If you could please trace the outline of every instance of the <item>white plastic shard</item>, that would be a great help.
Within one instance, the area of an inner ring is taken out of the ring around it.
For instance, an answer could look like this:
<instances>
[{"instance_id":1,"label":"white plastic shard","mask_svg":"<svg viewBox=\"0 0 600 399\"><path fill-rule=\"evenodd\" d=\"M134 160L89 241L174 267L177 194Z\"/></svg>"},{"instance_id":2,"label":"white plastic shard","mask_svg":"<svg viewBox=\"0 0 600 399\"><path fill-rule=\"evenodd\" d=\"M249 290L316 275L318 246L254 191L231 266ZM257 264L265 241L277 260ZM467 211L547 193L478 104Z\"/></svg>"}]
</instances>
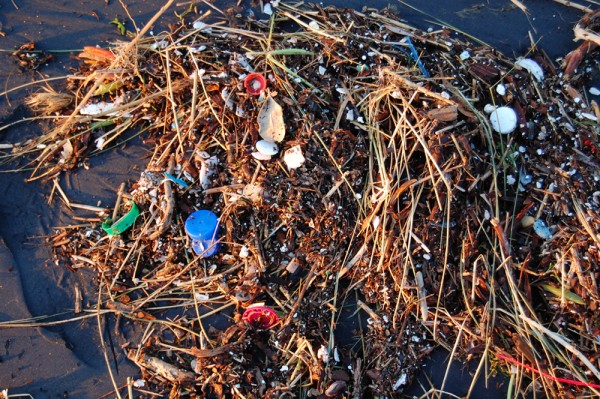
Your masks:
<instances>
[{"instance_id":1,"label":"white plastic shard","mask_svg":"<svg viewBox=\"0 0 600 399\"><path fill-rule=\"evenodd\" d=\"M493 129L497 132L501 134L508 134L515 130L517 125L517 114L513 109L509 107L504 106L497 108L491 112L490 117L490 122Z\"/></svg>"},{"instance_id":2,"label":"white plastic shard","mask_svg":"<svg viewBox=\"0 0 600 399\"><path fill-rule=\"evenodd\" d=\"M211 183L211 176L215 173L215 169L219 162L217 156L211 156L207 152L203 151L198 151L198 159L200 160L201 166L199 173L199 177L200 183L202 188L205 189L209 188Z\"/></svg>"},{"instance_id":3,"label":"white plastic shard","mask_svg":"<svg viewBox=\"0 0 600 399\"><path fill-rule=\"evenodd\" d=\"M297 146L292 147L285 152L284 157L284 161L289 169L295 169L301 166L305 162L305 158L299 145L295 145Z\"/></svg>"},{"instance_id":4,"label":"white plastic shard","mask_svg":"<svg viewBox=\"0 0 600 399\"><path fill-rule=\"evenodd\" d=\"M80 108L79 112L83 115L96 115L110 111L118 106L116 103L110 102L101 102L97 103L88 104Z\"/></svg>"},{"instance_id":5,"label":"white plastic shard","mask_svg":"<svg viewBox=\"0 0 600 399\"><path fill-rule=\"evenodd\" d=\"M270 155L264 154L257 151L258 152L252 152L251 154L254 158L258 160L267 161L271 159L273 157Z\"/></svg>"},{"instance_id":6,"label":"white plastic shard","mask_svg":"<svg viewBox=\"0 0 600 399\"><path fill-rule=\"evenodd\" d=\"M284 139L285 133L285 126L283 118L283 108L269 95L268 95L258 115L257 119L259 126L259 134L264 140L272 142L280 142Z\"/></svg>"},{"instance_id":7,"label":"white plastic shard","mask_svg":"<svg viewBox=\"0 0 600 399\"><path fill-rule=\"evenodd\" d=\"M540 82L544 80L544 72L541 66L535 61L531 59L527 58L520 58L514 63L525 69L532 75L533 75L536 80Z\"/></svg>"}]
</instances>

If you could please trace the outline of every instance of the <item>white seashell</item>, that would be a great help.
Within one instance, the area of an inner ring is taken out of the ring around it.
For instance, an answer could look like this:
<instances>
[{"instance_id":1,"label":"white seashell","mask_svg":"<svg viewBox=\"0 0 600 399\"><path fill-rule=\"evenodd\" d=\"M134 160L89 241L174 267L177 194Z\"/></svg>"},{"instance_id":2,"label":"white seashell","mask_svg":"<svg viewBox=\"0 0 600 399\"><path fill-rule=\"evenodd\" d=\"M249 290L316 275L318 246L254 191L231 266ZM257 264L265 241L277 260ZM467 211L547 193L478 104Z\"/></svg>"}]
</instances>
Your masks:
<instances>
[{"instance_id":1,"label":"white seashell","mask_svg":"<svg viewBox=\"0 0 600 399\"><path fill-rule=\"evenodd\" d=\"M496 109L491 113L490 117L490 121L493 129L497 132L503 134L508 134L515 130L517 125L517 114L513 109L509 107L504 106Z\"/></svg>"},{"instance_id":2,"label":"white seashell","mask_svg":"<svg viewBox=\"0 0 600 399\"><path fill-rule=\"evenodd\" d=\"M258 160L267 161L271 159L273 157L270 155L263 154L259 152L252 152L251 154L254 158Z\"/></svg>"},{"instance_id":3,"label":"white seashell","mask_svg":"<svg viewBox=\"0 0 600 399\"><path fill-rule=\"evenodd\" d=\"M305 158L303 155L301 147L298 145L295 146L285 151L284 157L284 161L289 169L294 169L299 167L305 162Z\"/></svg>"},{"instance_id":4,"label":"white seashell","mask_svg":"<svg viewBox=\"0 0 600 399\"><path fill-rule=\"evenodd\" d=\"M279 150L278 146L274 143L266 140L259 140L256 144L256 150L262 154L271 156L277 154Z\"/></svg>"},{"instance_id":5,"label":"white seashell","mask_svg":"<svg viewBox=\"0 0 600 399\"><path fill-rule=\"evenodd\" d=\"M527 58L520 58L514 63L525 69L532 75L533 75L536 80L540 82L544 80L544 72L541 66L535 61L531 59Z\"/></svg>"}]
</instances>

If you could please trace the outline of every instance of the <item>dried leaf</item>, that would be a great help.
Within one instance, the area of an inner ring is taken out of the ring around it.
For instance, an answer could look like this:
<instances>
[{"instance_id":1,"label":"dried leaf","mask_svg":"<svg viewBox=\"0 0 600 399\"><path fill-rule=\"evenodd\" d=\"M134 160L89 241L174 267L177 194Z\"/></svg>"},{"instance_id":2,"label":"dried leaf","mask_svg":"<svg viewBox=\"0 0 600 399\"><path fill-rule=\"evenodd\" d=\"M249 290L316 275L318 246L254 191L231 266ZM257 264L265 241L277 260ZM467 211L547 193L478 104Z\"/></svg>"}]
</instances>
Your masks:
<instances>
[{"instance_id":1,"label":"dried leaf","mask_svg":"<svg viewBox=\"0 0 600 399\"><path fill-rule=\"evenodd\" d=\"M259 135L265 140L272 142L281 142L285 135L285 127L283 117L283 111L281 106L269 95L260 111L257 119L259 126Z\"/></svg>"},{"instance_id":2,"label":"dried leaf","mask_svg":"<svg viewBox=\"0 0 600 399\"><path fill-rule=\"evenodd\" d=\"M458 115L457 112L457 106L448 106L446 107L433 109L427 112L427 116L432 119L436 120L440 122L451 122L456 120Z\"/></svg>"}]
</instances>

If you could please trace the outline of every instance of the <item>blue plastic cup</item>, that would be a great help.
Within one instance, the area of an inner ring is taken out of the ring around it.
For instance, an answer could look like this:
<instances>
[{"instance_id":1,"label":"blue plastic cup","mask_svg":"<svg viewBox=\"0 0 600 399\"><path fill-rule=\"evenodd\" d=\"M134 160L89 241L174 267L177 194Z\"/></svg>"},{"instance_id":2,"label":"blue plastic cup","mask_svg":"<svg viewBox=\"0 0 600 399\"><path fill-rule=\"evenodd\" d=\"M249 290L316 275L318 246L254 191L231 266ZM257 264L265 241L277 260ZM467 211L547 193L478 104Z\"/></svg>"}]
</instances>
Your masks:
<instances>
[{"instance_id":1,"label":"blue plastic cup","mask_svg":"<svg viewBox=\"0 0 600 399\"><path fill-rule=\"evenodd\" d=\"M216 214L208 210L199 210L194 212L186 219L185 226L185 230L187 234L192 240L192 248L197 255L201 255L203 257L209 257L214 255L220 250L220 244L217 242L218 238L219 222Z\"/></svg>"}]
</instances>

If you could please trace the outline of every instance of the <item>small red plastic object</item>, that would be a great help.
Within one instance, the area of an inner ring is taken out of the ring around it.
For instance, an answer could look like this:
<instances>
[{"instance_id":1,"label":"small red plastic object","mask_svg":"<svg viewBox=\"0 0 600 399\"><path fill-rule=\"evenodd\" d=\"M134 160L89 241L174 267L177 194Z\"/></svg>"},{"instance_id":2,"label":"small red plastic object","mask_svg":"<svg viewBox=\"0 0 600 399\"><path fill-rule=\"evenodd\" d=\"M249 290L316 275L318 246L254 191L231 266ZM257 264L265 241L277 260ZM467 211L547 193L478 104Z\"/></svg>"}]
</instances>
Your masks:
<instances>
[{"instance_id":1,"label":"small red plastic object","mask_svg":"<svg viewBox=\"0 0 600 399\"><path fill-rule=\"evenodd\" d=\"M258 305L252 305L245 310L241 318L255 328L260 329L268 329L270 328L279 322L279 317L276 312L272 309L266 306Z\"/></svg>"},{"instance_id":2,"label":"small red plastic object","mask_svg":"<svg viewBox=\"0 0 600 399\"><path fill-rule=\"evenodd\" d=\"M244 86L249 94L256 96L259 96L266 88L267 82L264 76L260 74L256 73L249 73L244 80Z\"/></svg>"}]
</instances>

